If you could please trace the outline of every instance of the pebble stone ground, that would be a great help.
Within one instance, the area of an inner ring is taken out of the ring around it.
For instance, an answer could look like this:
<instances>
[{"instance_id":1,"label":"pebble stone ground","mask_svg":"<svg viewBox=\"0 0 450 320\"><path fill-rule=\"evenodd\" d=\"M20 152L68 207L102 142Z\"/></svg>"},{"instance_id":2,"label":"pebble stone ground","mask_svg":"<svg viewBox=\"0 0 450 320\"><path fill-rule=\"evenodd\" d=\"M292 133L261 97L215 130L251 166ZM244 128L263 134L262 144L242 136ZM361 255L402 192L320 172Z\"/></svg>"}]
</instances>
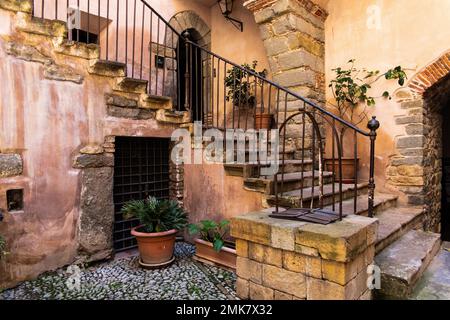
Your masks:
<instances>
[{"instance_id":1,"label":"pebble stone ground","mask_svg":"<svg viewBox=\"0 0 450 320\"><path fill-rule=\"evenodd\" d=\"M84 268L77 269L73 267L66 268L53 272L44 274L35 280L22 283L17 287L0 293L0 300L120 300L231 300L236 299L235 290L236 277L234 273L224 269L200 263L192 258L196 248L189 244L180 242L176 244L175 252L176 260L169 268L158 270L145 270L139 267L137 256L121 258L108 262Z\"/></svg>"}]
</instances>

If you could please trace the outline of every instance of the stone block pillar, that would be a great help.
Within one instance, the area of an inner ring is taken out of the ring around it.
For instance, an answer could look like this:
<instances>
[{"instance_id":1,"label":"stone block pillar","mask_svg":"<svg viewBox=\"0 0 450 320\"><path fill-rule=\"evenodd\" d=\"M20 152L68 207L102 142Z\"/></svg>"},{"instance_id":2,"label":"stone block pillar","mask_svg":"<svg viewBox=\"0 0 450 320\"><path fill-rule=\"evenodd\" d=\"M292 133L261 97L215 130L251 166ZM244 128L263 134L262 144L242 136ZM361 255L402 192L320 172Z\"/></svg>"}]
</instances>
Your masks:
<instances>
[{"instance_id":1,"label":"stone block pillar","mask_svg":"<svg viewBox=\"0 0 450 320\"><path fill-rule=\"evenodd\" d=\"M274 81L309 99L322 104L325 100L324 68L325 38L324 25L327 15L324 10L308 0L251 0L244 3L247 8L253 12L256 22L259 26L269 60L272 74Z\"/></svg>"},{"instance_id":2,"label":"stone block pillar","mask_svg":"<svg viewBox=\"0 0 450 320\"><path fill-rule=\"evenodd\" d=\"M367 284L368 277L367 268L373 263L378 229L378 223L377 219L355 216L350 216L339 222L325 226L302 222L288 221L269 218L268 210L233 218L231 226L231 235L236 238L237 255L237 294L241 299L260 300L346 300L371 299L372 295Z\"/></svg>"},{"instance_id":3,"label":"stone block pillar","mask_svg":"<svg viewBox=\"0 0 450 320\"><path fill-rule=\"evenodd\" d=\"M254 13L255 20L259 27L270 65L271 77L275 82L297 94L319 105L325 105L325 37L324 24L327 17L326 11L309 0L252 0L244 2L244 6ZM287 150L296 151L295 159L301 159L301 147L305 148L305 156L310 158L309 146L303 146L301 129L303 125L300 115L287 125ZM288 96L287 109L287 116L283 111L277 118L280 125L288 117L304 106L303 102L292 96ZM308 145L312 139L312 129L306 129L305 141ZM280 102L284 107L285 95L281 95ZM305 126L312 128L308 118ZM316 120L320 123L323 119L316 116Z\"/></svg>"}]
</instances>

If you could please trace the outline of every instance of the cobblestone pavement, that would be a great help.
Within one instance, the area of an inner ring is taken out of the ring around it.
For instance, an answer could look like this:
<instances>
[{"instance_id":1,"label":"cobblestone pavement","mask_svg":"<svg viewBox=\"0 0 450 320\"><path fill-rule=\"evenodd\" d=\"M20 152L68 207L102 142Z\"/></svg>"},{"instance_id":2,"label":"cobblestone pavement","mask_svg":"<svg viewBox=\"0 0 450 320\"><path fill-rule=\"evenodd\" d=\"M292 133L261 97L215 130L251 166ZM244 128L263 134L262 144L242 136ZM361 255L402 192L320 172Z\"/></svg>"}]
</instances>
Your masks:
<instances>
[{"instance_id":1,"label":"cobblestone pavement","mask_svg":"<svg viewBox=\"0 0 450 320\"><path fill-rule=\"evenodd\" d=\"M176 260L169 268L158 270L145 270L139 267L137 257L127 257L85 268L73 266L42 275L36 280L25 282L15 288L0 293L0 300L9 300L13 299L24 300L100 300L104 299L111 300L225 300L236 299L235 292L235 285L236 277L234 273L224 269L199 263L192 259L195 249L192 245L180 242L176 244L175 252Z\"/></svg>"}]
</instances>

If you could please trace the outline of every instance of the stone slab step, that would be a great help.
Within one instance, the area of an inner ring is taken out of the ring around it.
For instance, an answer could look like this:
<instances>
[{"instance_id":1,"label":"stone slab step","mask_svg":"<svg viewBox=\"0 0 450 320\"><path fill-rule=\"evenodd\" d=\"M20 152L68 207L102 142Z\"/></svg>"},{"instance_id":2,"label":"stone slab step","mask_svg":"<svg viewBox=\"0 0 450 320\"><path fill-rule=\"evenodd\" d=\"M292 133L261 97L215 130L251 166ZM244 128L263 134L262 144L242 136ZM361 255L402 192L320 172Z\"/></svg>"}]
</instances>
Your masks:
<instances>
[{"instance_id":1,"label":"stone slab step","mask_svg":"<svg viewBox=\"0 0 450 320\"><path fill-rule=\"evenodd\" d=\"M304 174L298 172L294 173L288 173L284 175L284 182L283 184L281 174L278 178L278 188L279 192L283 191L284 192L292 191L297 189L311 187L314 183L314 185L318 185L320 180L319 177L319 171L314 171L314 176L312 171L308 171L303 173ZM255 191L263 193L270 195L275 193L275 183L273 177L265 178L262 177L258 178L248 178L244 180L244 189L251 191ZM323 172L323 181L324 185L329 184L332 180L332 172Z\"/></svg>"},{"instance_id":2,"label":"stone slab step","mask_svg":"<svg viewBox=\"0 0 450 320\"><path fill-rule=\"evenodd\" d=\"M258 169L258 165L250 164L224 164L225 172L226 170L227 175L232 176L237 176L246 178L255 177L259 174ZM284 166L285 173L292 173L304 171L312 171L312 160L286 160L283 165L280 161L280 172ZM268 166L265 162L261 162L261 167L266 167Z\"/></svg>"},{"instance_id":3,"label":"stone slab step","mask_svg":"<svg viewBox=\"0 0 450 320\"><path fill-rule=\"evenodd\" d=\"M378 236L376 246L376 253L379 253L409 231L420 228L424 217L424 210L420 207L398 207L396 208L391 208L380 212L375 216L378 218L379 222Z\"/></svg>"},{"instance_id":4,"label":"stone slab step","mask_svg":"<svg viewBox=\"0 0 450 320\"><path fill-rule=\"evenodd\" d=\"M32 34L49 37L55 37L62 38L66 37L67 29L66 23L62 21L45 19L33 17L30 15L17 15L16 26L16 30L27 33Z\"/></svg>"},{"instance_id":5,"label":"stone slab step","mask_svg":"<svg viewBox=\"0 0 450 320\"><path fill-rule=\"evenodd\" d=\"M144 94L142 94L139 103L140 107L146 109L158 110L161 109L168 110L172 110L173 108L173 102L171 97L163 96L159 96Z\"/></svg>"},{"instance_id":6,"label":"stone slab step","mask_svg":"<svg viewBox=\"0 0 450 320\"><path fill-rule=\"evenodd\" d=\"M385 249L375 257L375 263L381 268L381 289L377 291L376 297L386 299L405 299L410 296L416 284L432 260L439 250L441 244L440 235L417 230L413 230L408 232L398 240Z\"/></svg>"},{"instance_id":7,"label":"stone slab step","mask_svg":"<svg viewBox=\"0 0 450 320\"><path fill-rule=\"evenodd\" d=\"M418 282L410 299L419 300L450 300L450 243L444 242L440 250Z\"/></svg>"},{"instance_id":8,"label":"stone slab step","mask_svg":"<svg viewBox=\"0 0 450 320\"><path fill-rule=\"evenodd\" d=\"M99 45L95 44L89 44L78 42L71 42L67 41L57 46L56 45L55 50L58 54L72 57L76 57L84 59L99 59L99 49L100 51Z\"/></svg>"},{"instance_id":9,"label":"stone slab step","mask_svg":"<svg viewBox=\"0 0 450 320\"><path fill-rule=\"evenodd\" d=\"M190 113L188 112L172 111L161 109L156 112L156 120L163 123L174 124L178 124L176 125L188 123L190 122Z\"/></svg>"},{"instance_id":10,"label":"stone slab step","mask_svg":"<svg viewBox=\"0 0 450 320\"><path fill-rule=\"evenodd\" d=\"M302 207L307 208L311 206L311 202L313 202L313 207L317 207L320 205L319 198L319 189L315 187L314 194L311 187L303 189L303 200L301 203L300 198L302 194L300 189L284 193L282 197L280 193L279 201L279 205L283 207L293 207L298 208ZM333 188L333 184L324 185L323 196L323 201L325 206L332 205L333 201L336 204L339 200L339 184L335 183ZM345 200L353 198L355 194L355 184L342 184L343 199ZM368 192L368 183L360 183L357 187L357 195L366 195ZM275 195L271 195L266 198L269 206L275 206Z\"/></svg>"},{"instance_id":11,"label":"stone slab step","mask_svg":"<svg viewBox=\"0 0 450 320\"><path fill-rule=\"evenodd\" d=\"M114 77L125 77L126 73L126 65L123 63L116 62L103 60L92 60L88 69L88 73L101 76Z\"/></svg>"},{"instance_id":12,"label":"stone slab step","mask_svg":"<svg viewBox=\"0 0 450 320\"><path fill-rule=\"evenodd\" d=\"M394 195L381 193L376 192L374 199L374 213L377 214L382 211L396 206L397 201L398 197ZM359 196L356 201L357 206L356 215L367 216L368 214L368 195L364 194ZM353 198L343 201L342 206L344 214L354 214L354 199ZM324 207L329 210L333 210L332 205ZM338 207L334 208L337 212Z\"/></svg>"},{"instance_id":13,"label":"stone slab step","mask_svg":"<svg viewBox=\"0 0 450 320\"><path fill-rule=\"evenodd\" d=\"M137 79L125 77L124 78L118 79L116 85L114 86L114 90L117 91L124 92L141 94L145 94L147 93L148 81L146 80Z\"/></svg>"}]
</instances>

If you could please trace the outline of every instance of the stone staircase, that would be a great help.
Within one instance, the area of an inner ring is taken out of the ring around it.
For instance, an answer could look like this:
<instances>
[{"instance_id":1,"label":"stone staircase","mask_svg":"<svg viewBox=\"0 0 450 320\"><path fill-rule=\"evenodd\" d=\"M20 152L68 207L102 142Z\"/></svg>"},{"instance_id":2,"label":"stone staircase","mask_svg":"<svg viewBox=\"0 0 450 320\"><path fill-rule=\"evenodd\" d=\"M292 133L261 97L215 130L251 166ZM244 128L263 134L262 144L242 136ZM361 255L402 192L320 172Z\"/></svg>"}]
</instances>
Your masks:
<instances>
[{"instance_id":1,"label":"stone staircase","mask_svg":"<svg viewBox=\"0 0 450 320\"><path fill-rule=\"evenodd\" d=\"M187 126L190 119L189 112L174 112L171 98L151 95L147 93L148 82L127 77L127 65L120 63L101 60L99 56L99 48L93 44L71 43L67 42L65 25L57 21L37 19L32 18L30 9L22 7L29 1L2 1L5 9L16 12L16 26L6 49L7 53L19 59L41 64L43 68L43 78L56 81L68 81L81 85L86 77L100 77L110 84L111 90L104 95L109 117L142 120L154 119L164 125L170 125L174 128ZM378 293L380 298L407 298L440 247L440 236L419 231L423 217L423 207L399 207L396 196L383 193L375 193L375 213L379 221L379 231L376 246L376 262L382 269L382 288ZM313 172L311 159L296 160L293 152L285 154L287 160L284 164L286 174L284 183L278 182L278 191L283 187L284 194L280 199L281 205L297 207L301 204L305 207L318 204L318 192L313 194L311 186L319 186L318 172ZM229 165L225 164L224 168L227 174L242 178L243 188L263 194L263 206L268 208L274 205L275 183L273 177L259 176L258 165ZM338 201L338 185L333 186L332 172L324 172L324 202L328 209L332 209L332 203ZM357 215L367 215L368 209L367 197L368 183L362 182L357 185ZM343 185L343 211L347 214L353 214L354 208L355 185ZM86 68L80 72L79 63ZM303 194L302 203L298 199Z\"/></svg>"},{"instance_id":2,"label":"stone staircase","mask_svg":"<svg viewBox=\"0 0 450 320\"><path fill-rule=\"evenodd\" d=\"M406 207L399 205L397 196L391 194L376 192L374 206L375 216L379 221L379 229L376 244L376 264L382 269L381 290L377 291L376 298L389 299L395 298L400 299L409 298L417 282L431 261L438 251L440 244L440 235L420 231L424 214L423 208L410 206ZM312 160L287 160L285 164L285 172L284 193L279 198L280 207L307 207L319 205L318 172L315 172L315 178L312 182ZM258 192L263 194L263 207L270 208L275 205L274 177L258 176L258 167L254 165L230 165L224 164L224 169L228 175L242 178L243 188L250 191ZM336 182L333 189L331 172L324 172L324 204L327 209L333 210L333 202L337 204L339 200L339 186ZM357 186L357 215L368 216L368 183L360 182ZM343 212L350 215L354 213L354 204L355 188L354 184L344 184L342 189L343 193ZM313 183L317 187L314 194L311 187ZM278 191L281 192L281 182L279 181ZM299 189L303 183L303 192ZM300 194L304 195L301 203Z\"/></svg>"},{"instance_id":3,"label":"stone staircase","mask_svg":"<svg viewBox=\"0 0 450 320\"><path fill-rule=\"evenodd\" d=\"M100 83L108 83L111 91L105 93L105 103L107 107L107 115L111 117L138 120L146 120L153 119L163 125L170 125L175 128L190 121L190 116L188 112L179 112L174 110L171 97L148 95L148 81L127 77L127 66L123 63L101 60L98 45L88 44L67 41L67 31L66 24L60 21L41 19L32 17L29 1L1 1L2 7L15 13L14 22L14 28L7 40L6 47L6 53L19 59L43 65L43 79L72 82L81 85L86 81L87 77L97 77Z\"/></svg>"}]
</instances>

